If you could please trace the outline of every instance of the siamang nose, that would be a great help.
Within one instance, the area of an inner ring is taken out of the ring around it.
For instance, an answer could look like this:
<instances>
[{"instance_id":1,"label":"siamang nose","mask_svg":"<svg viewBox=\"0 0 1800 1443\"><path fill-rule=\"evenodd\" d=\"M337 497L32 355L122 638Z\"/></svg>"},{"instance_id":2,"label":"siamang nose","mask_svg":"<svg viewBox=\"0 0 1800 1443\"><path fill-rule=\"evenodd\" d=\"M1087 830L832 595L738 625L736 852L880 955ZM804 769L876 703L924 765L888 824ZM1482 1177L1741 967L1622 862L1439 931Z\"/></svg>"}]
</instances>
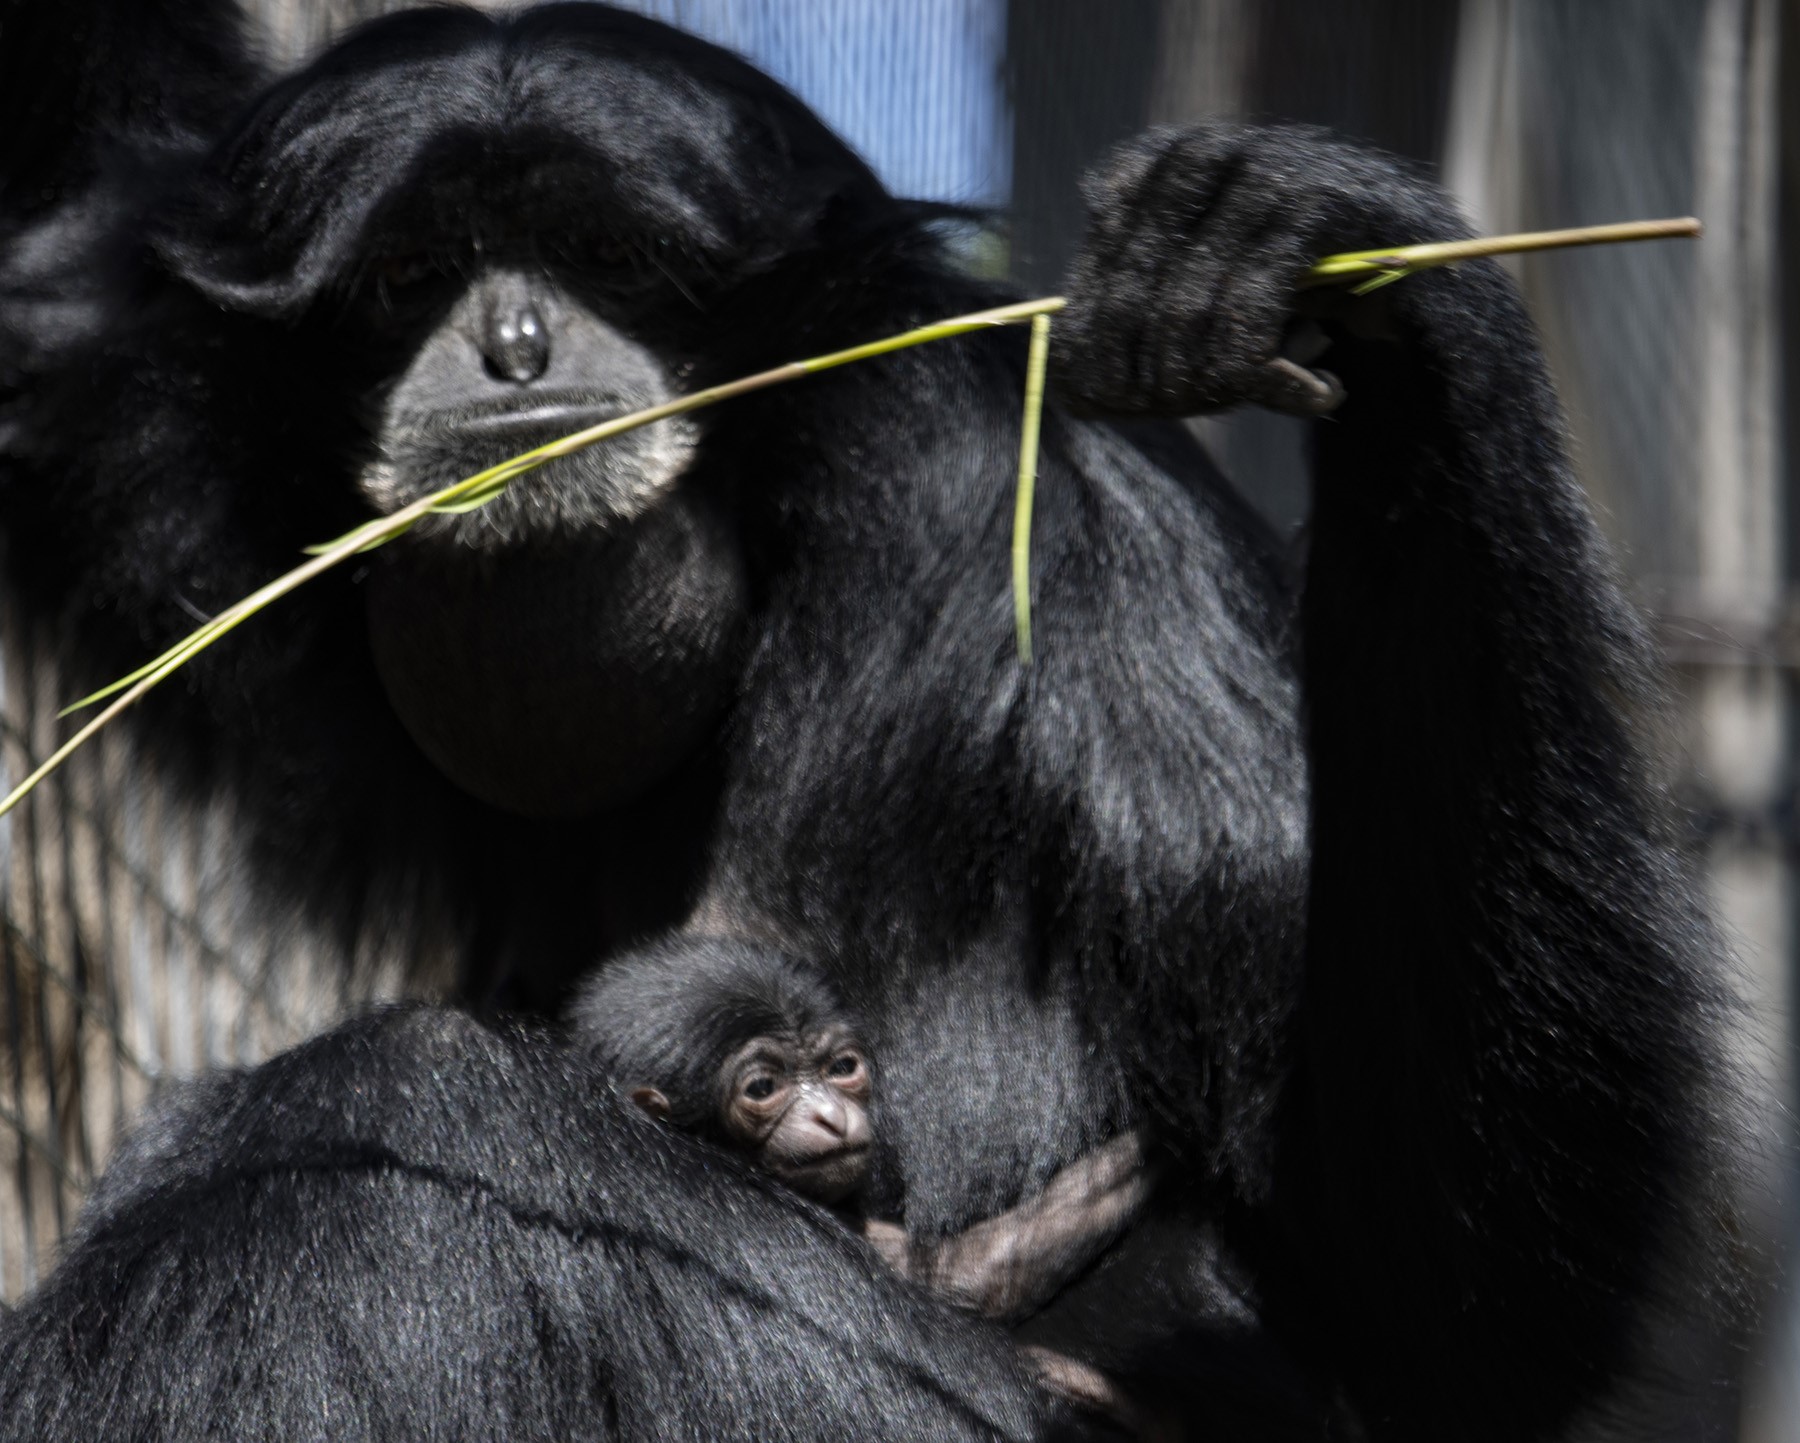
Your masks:
<instances>
[{"instance_id":1,"label":"siamang nose","mask_svg":"<svg viewBox=\"0 0 1800 1443\"><path fill-rule=\"evenodd\" d=\"M493 378L523 385L542 377L550 361L550 341L548 328L524 276L502 275L489 279L479 341L485 371Z\"/></svg>"}]
</instances>

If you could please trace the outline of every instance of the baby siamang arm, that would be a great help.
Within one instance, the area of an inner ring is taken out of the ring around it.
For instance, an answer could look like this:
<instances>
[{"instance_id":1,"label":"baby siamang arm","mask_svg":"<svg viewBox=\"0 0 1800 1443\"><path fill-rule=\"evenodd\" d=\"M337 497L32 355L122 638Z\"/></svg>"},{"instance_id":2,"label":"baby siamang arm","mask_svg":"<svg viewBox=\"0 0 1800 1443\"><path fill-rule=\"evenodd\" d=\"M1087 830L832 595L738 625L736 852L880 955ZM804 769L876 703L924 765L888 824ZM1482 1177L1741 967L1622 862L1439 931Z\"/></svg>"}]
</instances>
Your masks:
<instances>
[{"instance_id":1,"label":"baby siamang arm","mask_svg":"<svg viewBox=\"0 0 1800 1443\"><path fill-rule=\"evenodd\" d=\"M1177 415L1253 401L1313 415L1314 506L1301 617L1311 779L1311 894L1297 1073L1284 1104L1280 1267L1366 1415L1472 1438L1526 1438L1559 1423L1628 1371L1652 1309L1672 1305L1671 1276L1701 1259L1694 1222L1707 1198L1712 940L1639 735L1656 693L1643 626L1623 599L1569 464L1559 409L1516 288L1492 262L1423 274L1349 305L1305 293L1331 345L1316 358L1295 323L1302 271L1321 254L1464 235L1447 198L1394 162L1309 130L1226 126L1155 134L1125 148L1091 187L1092 231L1074 273L1059 362L1065 392L1101 410Z\"/></svg>"}]
</instances>

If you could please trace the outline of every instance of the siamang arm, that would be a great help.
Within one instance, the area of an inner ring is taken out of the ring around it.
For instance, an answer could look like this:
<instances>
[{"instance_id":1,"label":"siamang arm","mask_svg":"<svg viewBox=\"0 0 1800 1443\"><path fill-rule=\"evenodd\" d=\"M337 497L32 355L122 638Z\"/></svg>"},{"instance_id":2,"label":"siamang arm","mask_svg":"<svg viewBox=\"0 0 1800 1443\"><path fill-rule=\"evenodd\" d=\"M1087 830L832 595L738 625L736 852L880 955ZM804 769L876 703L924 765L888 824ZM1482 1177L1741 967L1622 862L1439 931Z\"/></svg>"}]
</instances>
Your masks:
<instances>
[{"instance_id":1,"label":"siamang arm","mask_svg":"<svg viewBox=\"0 0 1800 1443\"><path fill-rule=\"evenodd\" d=\"M1542 357L1514 286L1491 262L1401 280L1352 307L1326 303L1324 376L1295 364L1297 279L1318 255L1465 234L1447 199L1391 161L1306 130L1229 127L1158 133L1125 148L1091 187L1092 230L1074 274L1059 363L1065 390L1102 410L1183 414L1251 400L1324 416L1313 425L1314 507L1301 615L1311 781L1309 934L1296 1075L1285 1102L1280 1192L1289 1288L1368 1417L1440 1436L1525 1439L1557 1425L1625 1371L1674 1258L1694 1255L1691 1228L1704 1185L1712 938L1671 832L1641 732L1656 700L1647 638L1620 591L1569 465L1562 424Z\"/></svg>"},{"instance_id":2,"label":"siamang arm","mask_svg":"<svg viewBox=\"0 0 1800 1443\"><path fill-rule=\"evenodd\" d=\"M863 1224L864 1237L897 1272L983 1316L1012 1324L1038 1311L1100 1255L1139 1214L1152 1185L1139 1135L1127 1132L1059 1171L1039 1194L954 1236L928 1243L911 1241L899 1225L872 1219Z\"/></svg>"}]
</instances>

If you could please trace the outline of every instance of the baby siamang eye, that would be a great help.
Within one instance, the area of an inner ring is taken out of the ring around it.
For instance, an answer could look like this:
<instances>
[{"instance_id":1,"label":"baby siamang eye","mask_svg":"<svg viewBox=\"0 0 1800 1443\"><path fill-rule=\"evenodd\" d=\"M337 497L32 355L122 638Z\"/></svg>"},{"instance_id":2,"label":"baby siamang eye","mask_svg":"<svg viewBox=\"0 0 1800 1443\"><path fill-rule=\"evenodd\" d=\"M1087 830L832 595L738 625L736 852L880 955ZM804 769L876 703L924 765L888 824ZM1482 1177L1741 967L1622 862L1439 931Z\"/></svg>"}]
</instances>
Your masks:
<instances>
[{"instance_id":1,"label":"baby siamang eye","mask_svg":"<svg viewBox=\"0 0 1800 1443\"><path fill-rule=\"evenodd\" d=\"M744 1087L744 1096L748 1099L754 1101L765 1100L774 1094L775 1088L775 1081L767 1076L755 1078Z\"/></svg>"},{"instance_id":2,"label":"baby siamang eye","mask_svg":"<svg viewBox=\"0 0 1800 1443\"><path fill-rule=\"evenodd\" d=\"M855 1054L846 1052L832 1061L828 1069L828 1076L835 1078L847 1078L853 1076L860 1069L860 1058Z\"/></svg>"}]
</instances>

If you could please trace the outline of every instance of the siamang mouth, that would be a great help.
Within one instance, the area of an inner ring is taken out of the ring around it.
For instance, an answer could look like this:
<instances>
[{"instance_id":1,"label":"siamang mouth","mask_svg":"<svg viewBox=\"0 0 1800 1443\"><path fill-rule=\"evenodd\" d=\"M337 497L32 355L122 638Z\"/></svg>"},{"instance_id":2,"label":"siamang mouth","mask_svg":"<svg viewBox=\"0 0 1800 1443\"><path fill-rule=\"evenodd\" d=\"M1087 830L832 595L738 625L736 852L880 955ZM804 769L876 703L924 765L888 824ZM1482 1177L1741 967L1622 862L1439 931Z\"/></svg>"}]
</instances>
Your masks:
<instances>
[{"instance_id":1,"label":"siamang mouth","mask_svg":"<svg viewBox=\"0 0 1800 1443\"><path fill-rule=\"evenodd\" d=\"M645 513L685 470L693 457L698 429L680 416L635 429L549 463L522 477L504 494L463 518L435 518L423 534L442 533L485 549L518 544L533 536L609 532ZM391 417L384 429L378 457L362 471L358 485L379 511L391 512L437 490L529 450L652 405L660 398L613 393L536 397L527 402L472 402L430 411L409 410Z\"/></svg>"},{"instance_id":2,"label":"siamang mouth","mask_svg":"<svg viewBox=\"0 0 1800 1443\"><path fill-rule=\"evenodd\" d=\"M552 431L557 436L570 434L631 413L623 405L606 408L542 406L502 411L469 417L462 425L466 433L481 435L500 433Z\"/></svg>"},{"instance_id":3,"label":"siamang mouth","mask_svg":"<svg viewBox=\"0 0 1800 1443\"><path fill-rule=\"evenodd\" d=\"M607 392L603 393L534 395L528 402L501 399L396 415L391 423L396 430L432 434L453 432L478 433L512 430L553 431L558 437L656 405L651 397Z\"/></svg>"}]
</instances>

